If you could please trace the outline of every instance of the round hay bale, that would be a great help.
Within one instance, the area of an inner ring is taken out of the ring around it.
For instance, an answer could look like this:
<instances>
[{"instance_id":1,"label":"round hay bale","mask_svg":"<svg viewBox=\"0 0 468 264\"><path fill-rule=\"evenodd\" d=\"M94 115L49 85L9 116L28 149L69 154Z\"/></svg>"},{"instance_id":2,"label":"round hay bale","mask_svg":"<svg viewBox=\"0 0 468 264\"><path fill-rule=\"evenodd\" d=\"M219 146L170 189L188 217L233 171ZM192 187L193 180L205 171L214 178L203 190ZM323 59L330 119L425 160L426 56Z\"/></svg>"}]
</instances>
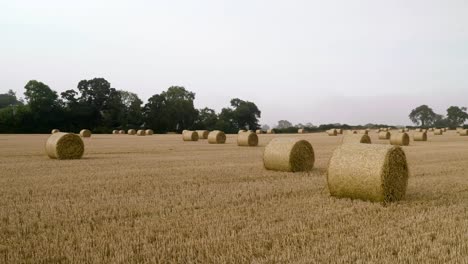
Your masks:
<instances>
[{"instance_id":1,"label":"round hay bale","mask_svg":"<svg viewBox=\"0 0 468 264\"><path fill-rule=\"evenodd\" d=\"M118 130L114 130L113 129L112 134L118 134L120 132Z\"/></svg>"},{"instance_id":2,"label":"round hay bale","mask_svg":"<svg viewBox=\"0 0 468 264\"><path fill-rule=\"evenodd\" d=\"M256 134L263 134L263 131L259 129L260 130L256 130Z\"/></svg>"},{"instance_id":3,"label":"round hay bale","mask_svg":"<svg viewBox=\"0 0 468 264\"><path fill-rule=\"evenodd\" d=\"M258 136L256 133L251 132L247 133L248 132L244 133L238 134L238 138L237 140L238 146L257 146L259 141Z\"/></svg>"},{"instance_id":4,"label":"round hay bale","mask_svg":"<svg viewBox=\"0 0 468 264\"><path fill-rule=\"evenodd\" d=\"M433 130L434 132L434 128L429 128L428 131L432 132Z\"/></svg>"},{"instance_id":5,"label":"round hay bale","mask_svg":"<svg viewBox=\"0 0 468 264\"><path fill-rule=\"evenodd\" d=\"M153 135L154 133L155 132L151 129L147 129L145 132L146 135Z\"/></svg>"},{"instance_id":6,"label":"round hay bale","mask_svg":"<svg viewBox=\"0 0 468 264\"><path fill-rule=\"evenodd\" d=\"M303 129L298 129L298 134L304 134L305 132L305 130Z\"/></svg>"},{"instance_id":7,"label":"round hay bale","mask_svg":"<svg viewBox=\"0 0 468 264\"><path fill-rule=\"evenodd\" d=\"M198 141L199 137L198 133L194 131L184 130L182 135L183 137L183 141Z\"/></svg>"},{"instance_id":8,"label":"round hay bale","mask_svg":"<svg viewBox=\"0 0 468 264\"><path fill-rule=\"evenodd\" d=\"M120 129L119 134L126 134L125 130L121 130Z\"/></svg>"},{"instance_id":9,"label":"round hay bale","mask_svg":"<svg viewBox=\"0 0 468 264\"><path fill-rule=\"evenodd\" d=\"M368 135L368 131L366 130L360 130L359 133L360 134Z\"/></svg>"},{"instance_id":10,"label":"round hay bale","mask_svg":"<svg viewBox=\"0 0 468 264\"><path fill-rule=\"evenodd\" d=\"M196 132L198 133L199 139L207 139L209 134L209 131L207 130L197 130Z\"/></svg>"},{"instance_id":11,"label":"round hay bale","mask_svg":"<svg viewBox=\"0 0 468 264\"><path fill-rule=\"evenodd\" d=\"M51 134L57 133L61 131L58 129L53 129L51 132Z\"/></svg>"},{"instance_id":12,"label":"round hay bale","mask_svg":"<svg viewBox=\"0 0 468 264\"><path fill-rule=\"evenodd\" d=\"M71 133L66 133L58 132L51 135L48 139L45 146L46 153L50 158L55 159L79 159L83 156L84 152L84 144L82 139L78 135Z\"/></svg>"},{"instance_id":13,"label":"round hay bale","mask_svg":"<svg viewBox=\"0 0 468 264\"><path fill-rule=\"evenodd\" d=\"M242 130L242 129L238 131L238 134L243 133L248 131L246 130Z\"/></svg>"},{"instance_id":14,"label":"round hay bale","mask_svg":"<svg viewBox=\"0 0 468 264\"><path fill-rule=\"evenodd\" d=\"M371 144L371 138L366 134L349 134L351 135L346 135L343 139L342 144L357 143Z\"/></svg>"},{"instance_id":15,"label":"round hay bale","mask_svg":"<svg viewBox=\"0 0 468 264\"><path fill-rule=\"evenodd\" d=\"M433 132L434 135L443 135L443 133L442 129L434 129Z\"/></svg>"},{"instance_id":16,"label":"round hay bale","mask_svg":"<svg viewBox=\"0 0 468 264\"><path fill-rule=\"evenodd\" d=\"M404 133L405 131L405 129L398 129L399 134L400 133Z\"/></svg>"},{"instance_id":17,"label":"round hay bale","mask_svg":"<svg viewBox=\"0 0 468 264\"><path fill-rule=\"evenodd\" d=\"M468 136L468 130L466 129L462 129L464 130L460 130L459 133L460 136Z\"/></svg>"},{"instance_id":18,"label":"round hay bale","mask_svg":"<svg viewBox=\"0 0 468 264\"><path fill-rule=\"evenodd\" d=\"M380 131L380 129L375 130L376 133L379 133Z\"/></svg>"},{"instance_id":19,"label":"round hay bale","mask_svg":"<svg viewBox=\"0 0 468 264\"><path fill-rule=\"evenodd\" d=\"M338 135L339 134L343 134L343 129L336 129Z\"/></svg>"},{"instance_id":20,"label":"round hay bale","mask_svg":"<svg viewBox=\"0 0 468 264\"><path fill-rule=\"evenodd\" d=\"M80 136L83 137L91 137L91 133L92 134L90 130L86 129L82 129L80 132Z\"/></svg>"},{"instance_id":21,"label":"round hay bale","mask_svg":"<svg viewBox=\"0 0 468 264\"><path fill-rule=\"evenodd\" d=\"M418 132L422 132L422 129L421 128L417 128L413 131Z\"/></svg>"},{"instance_id":22,"label":"round hay bale","mask_svg":"<svg viewBox=\"0 0 468 264\"><path fill-rule=\"evenodd\" d=\"M138 136L145 136L146 135L146 131L145 130L141 130L141 129L137 131L136 134Z\"/></svg>"},{"instance_id":23,"label":"round hay bale","mask_svg":"<svg viewBox=\"0 0 468 264\"><path fill-rule=\"evenodd\" d=\"M337 132L336 129L331 129L329 130L328 130L325 132L329 135L327 136L337 136Z\"/></svg>"},{"instance_id":24,"label":"round hay bale","mask_svg":"<svg viewBox=\"0 0 468 264\"><path fill-rule=\"evenodd\" d=\"M404 146L408 146L410 142L410 139L408 134L403 132L404 133L394 133L391 135L390 142L391 145Z\"/></svg>"},{"instance_id":25,"label":"round hay bale","mask_svg":"<svg viewBox=\"0 0 468 264\"><path fill-rule=\"evenodd\" d=\"M404 131L405 132L409 132L410 131L409 128L405 128Z\"/></svg>"},{"instance_id":26,"label":"round hay bale","mask_svg":"<svg viewBox=\"0 0 468 264\"><path fill-rule=\"evenodd\" d=\"M226 137L225 133L221 131L216 130L211 132L210 132L208 136L208 143L213 144L224 144L226 141ZM246 131L245 133L238 134L241 135L247 133Z\"/></svg>"},{"instance_id":27,"label":"round hay bale","mask_svg":"<svg viewBox=\"0 0 468 264\"><path fill-rule=\"evenodd\" d=\"M415 132L413 135L413 140L416 141L427 141L427 132Z\"/></svg>"},{"instance_id":28,"label":"round hay bale","mask_svg":"<svg viewBox=\"0 0 468 264\"><path fill-rule=\"evenodd\" d=\"M263 158L264 166L267 170L284 171L288 172L311 171L314 165L315 157L313 148L309 141L292 138L275 138L265 147Z\"/></svg>"},{"instance_id":29,"label":"round hay bale","mask_svg":"<svg viewBox=\"0 0 468 264\"><path fill-rule=\"evenodd\" d=\"M129 135L135 135L136 134L136 130L134 129L129 129L127 133Z\"/></svg>"},{"instance_id":30,"label":"round hay bale","mask_svg":"<svg viewBox=\"0 0 468 264\"><path fill-rule=\"evenodd\" d=\"M382 140L383 139L390 139L391 135L391 133L387 131L382 131L380 132L379 133L378 138Z\"/></svg>"},{"instance_id":31,"label":"round hay bale","mask_svg":"<svg viewBox=\"0 0 468 264\"><path fill-rule=\"evenodd\" d=\"M268 131L267 129L267 134L275 134L275 131L273 129L269 129Z\"/></svg>"},{"instance_id":32,"label":"round hay bale","mask_svg":"<svg viewBox=\"0 0 468 264\"><path fill-rule=\"evenodd\" d=\"M335 150L329 162L327 174L328 187L331 195L337 197L342 197L365 200L376 202L392 202L400 200L404 198L406 191L409 174L406 156L402 148L398 146L363 144L343 144Z\"/></svg>"}]
</instances>

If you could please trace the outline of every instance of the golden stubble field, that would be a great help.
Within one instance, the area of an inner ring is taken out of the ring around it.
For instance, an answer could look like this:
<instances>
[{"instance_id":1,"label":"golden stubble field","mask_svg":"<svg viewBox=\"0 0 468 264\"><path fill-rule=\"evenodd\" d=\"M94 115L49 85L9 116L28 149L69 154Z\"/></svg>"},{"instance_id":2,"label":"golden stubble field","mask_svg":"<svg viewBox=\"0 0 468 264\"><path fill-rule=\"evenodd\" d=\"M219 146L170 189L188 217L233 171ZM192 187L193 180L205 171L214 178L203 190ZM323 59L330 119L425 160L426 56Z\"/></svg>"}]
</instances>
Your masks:
<instances>
[{"instance_id":1,"label":"golden stubble field","mask_svg":"<svg viewBox=\"0 0 468 264\"><path fill-rule=\"evenodd\" d=\"M385 207L380 204L329 197L325 175L328 161L334 148L341 142L341 136L330 137L323 133L299 135L260 135L260 146L253 148L236 146L236 135L229 135L226 145L210 145L204 140L197 142L183 142L180 135L157 135L142 137L123 135L95 135L85 140L86 150L82 160L61 161L49 159L44 152L44 144L49 135L0 135L0 263L468 263L468 137L461 137L451 131L441 136L430 135L429 142L411 142L411 146L405 148L411 172L406 200ZM262 157L263 148L273 137L302 137L312 143L316 156L315 169L310 173L288 173L268 171L263 168ZM371 132L373 143L388 144Z\"/></svg>"}]
</instances>

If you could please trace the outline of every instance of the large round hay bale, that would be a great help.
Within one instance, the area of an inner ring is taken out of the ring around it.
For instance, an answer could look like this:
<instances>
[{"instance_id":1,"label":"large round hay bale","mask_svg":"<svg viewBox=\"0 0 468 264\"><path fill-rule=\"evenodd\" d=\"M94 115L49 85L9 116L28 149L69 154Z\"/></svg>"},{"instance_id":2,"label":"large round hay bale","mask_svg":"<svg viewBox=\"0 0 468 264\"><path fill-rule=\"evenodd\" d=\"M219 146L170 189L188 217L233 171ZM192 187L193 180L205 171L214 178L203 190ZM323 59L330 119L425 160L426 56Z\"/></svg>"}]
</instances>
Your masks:
<instances>
[{"instance_id":1,"label":"large round hay bale","mask_svg":"<svg viewBox=\"0 0 468 264\"><path fill-rule=\"evenodd\" d=\"M112 134L118 134L120 132L118 130L114 130L113 129Z\"/></svg>"},{"instance_id":2,"label":"large round hay bale","mask_svg":"<svg viewBox=\"0 0 468 264\"><path fill-rule=\"evenodd\" d=\"M224 144L226 141L226 136L224 132L217 130L210 132L208 136L208 143L213 144ZM240 135L245 134L243 133L238 134ZM249 132L247 132L244 133L248 133Z\"/></svg>"},{"instance_id":3,"label":"large round hay bale","mask_svg":"<svg viewBox=\"0 0 468 264\"><path fill-rule=\"evenodd\" d=\"M443 133L442 129L433 129L433 134L436 135L443 135Z\"/></svg>"},{"instance_id":4,"label":"large round hay bale","mask_svg":"<svg viewBox=\"0 0 468 264\"><path fill-rule=\"evenodd\" d=\"M237 140L238 146L257 146L259 141L258 136L256 133L250 132L244 132L246 133L242 133L238 134L238 138Z\"/></svg>"},{"instance_id":5,"label":"large round hay bale","mask_svg":"<svg viewBox=\"0 0 468 264\"><path fill-rule=\"evenodd\" d=\"M91 133L92 134L90 130L86 129L82 129L80 132L80 136L83 137L91 137Z\"/></svg>"},{"instance_id":6,"label":"large round hay bale","mask_svg":"<svg viewBox=\"0 0 468 264\"><path fill-rule=\"evenodd\" d=\"M327 136L337 136L337 132L336 129L331 129L329 130L328 130L325 132L329 135Z\"/></svg>"},{"instance_id":7,"label":"large round hay bale","mask_svg":"<svg viewBox=\"0 0 468 264\"><path fill-rule=\"evenodd\" d=\"M339 134L343 134L343 129L336 129L338 135Z\"/></svg>"},{"instance_id":8,"label":"large round hay bale","mask_svg":"<svg viewBox=\"0 0 468 264\"><path fill-rule=\"evenodd\" d=\"M398 146L363 144L343 144L335 150L329 162L327 176L328 187L331 195L337 197L342 197L380 202L391 202L400 200L404 198L407 186L409 172L405 154L402 148Z\"/></svg>"},{"instance_id":9,"label":"large round hay bale","mask_svg":"<svg viewBox=\"0 0 468 264\"><path fill-rule=\"evenodd\" d=\"M382 140L383 139L390 139L391 135L391 133L387 131L382 131L380 132L379 133L378 138Z\"/></svg>"},{"instance_id":10,"label":"large round hay bale","mask_svg":"<svg viewBox=\"0 0 468 264\"><path fill-rule=\"evenodd\" d=\"M209 134L209 131L207 130L197 130L196 132L198 133L199 139L207 139Z\"/></svg>"},{"instance_id":11,"label":"large round hay bale","mask_svg":"<svg viewBox=\"0 0 468 264\"><path fill-rule=\"evenodd\" d=\"M460 136L468 136L468 130L466 129L462 129L464 130L460 130L459 133Z\"/></svg>"},{"instance_id":12,"label":"large round hay bale","mask_svg":"<svg viewBox=\"0 0 468 264\"><path fill-rule=\"evenodd\" d=\"M368 134L368 130L364 129L365 130L359 130L359 134L369 135Z\"/></svg>"},{"instance_id":13,"label":"large round hay bale","mask_svg":"<svg viewBox=\"0 0 468 264\"><path fill-rule=\"evenodd\" d=\"M404 133L394 133L391 135L390 142L391 145L404 146L408 146L410 142L410 139L408 134L403 132Z\"/></svg>"},{"instance_id":14,"label":"large round hay bale","mask_svg":"<svg viewBox=\"0 0 468 264\"><path fill-rule=\"evenodd\" d=\"M309 141L292 138L275 138L265 147L263 158L265 168L269 170L292 172L305 171L311 171L314 165L315 157L313 148Z\"/></svg>"},{"instance_id":15,"label":"large round hay bale","mask_svg":"<svg viewBox=\"0 0 468 264\"><path fill-rule=\"evenodd\" d=\"M305 130L301 128L302 129L298 129L298 134L304 134L305 132Z\"/></svg>"},{"instance_id":16,"label":"large round hay bale","mask_svg":"<svg viewBox=\"0 0 468 264\"><path fill-rule=\"evenodd\" d=\"M51 134L57 133L61 131L58 129L53 129L51 132Z\"/></svg>"},{"instance_id":17,"label":"large round hay bale","mask_svg":"<svg viewBox=\"0 0 468 264\"><path fill-rule=\"evenodd\" d=\"M138 136L145 136L146 135L146 131L141 129L137 131L136 134Z\"/></svg>"},{"instance_id":18,"label":"large round hay bale","mask_svg":"<svg viewBox=\"0 0 468 264\"><path fill-rule=\"evenodd\" d=\"M183 141L198 141L199 137L198 133L194 131L186 130L184 130L182 135L183 137Z\"/></svg>"},{"instance_id":19,"label":"large round hay bale","mask_svg":"<svg viewBox=\"0 0 468 264\"><path fill-rule=\"evenodd\" d=\"M146 135L153 135L154 133L155 132L151 129L147 129L145 132Z\"/></svg>"},{"instance_id":20,"label":"large round hay bale","mask_svg":"<svg viewBox=\"0 0 468 264\"><path fill-rule=\"evenodd\" d=\"M275 134L275 131L273 129L269 129L268 131L267 129L267 134Z\"/></svg>"},{"instance_id":21,"label":"large round hay bale","mask_svg":"<svg viewBox=\"0 0 468 264\"><path fill-rule=\"evenodd\" d=\"M259 129L257 131L256 129L256 134L263 134L263 131Z\"/></svg>"},{"instance_id":22,"label":"large round hay bale","mask_svg":"<svg viewBox=\"0 0 468 264\"><path fill-rule=\"evenodd\" d=\"M119 130L119 134L126 134L125 130Z\"/></svg>"},{"instance_id":23,"label":"large round hay bale","mask_svg":"<svg viewBox=\"0 0 468 264\"><path fill-rule=\"evenodd\" d=\"M413 135L413 140L416 141L427 141L427 132L415 132Z\"/></svg>"},{"instance_id":24,"label":"large round hay bale","mask_svg":"<svg viewBox=\"0 0 468 264\"><path fill-rule=\"evenodd\" d=\"M129 129L127 133L129 135L135 135L137 131L134 129Z\"/></svg>"},{"instance_id":25,"label":"large round hay bale","mask_svg":"<svg viewBox=\"0 0 468 264\"><path fill-rule=\"evenodd\" d=\"M51 135L48 139L45 146L46 153L50 158L55 159L79 159L83 156L84 150L84 144L82 139L78 135L71 133L66 133L58 132Z\"/></svg>"},{"instance_id":26,"label":"large round hay bale","mask_svg":"<svg viewBox=\"0 0 468 264\"><path fill-rule=\"evenodd\" d=\"M342 144L357 143L371 144L371 138L366 134L349 134L351 135L346 135L343 139Z\"/></svg>"}]
</instances>

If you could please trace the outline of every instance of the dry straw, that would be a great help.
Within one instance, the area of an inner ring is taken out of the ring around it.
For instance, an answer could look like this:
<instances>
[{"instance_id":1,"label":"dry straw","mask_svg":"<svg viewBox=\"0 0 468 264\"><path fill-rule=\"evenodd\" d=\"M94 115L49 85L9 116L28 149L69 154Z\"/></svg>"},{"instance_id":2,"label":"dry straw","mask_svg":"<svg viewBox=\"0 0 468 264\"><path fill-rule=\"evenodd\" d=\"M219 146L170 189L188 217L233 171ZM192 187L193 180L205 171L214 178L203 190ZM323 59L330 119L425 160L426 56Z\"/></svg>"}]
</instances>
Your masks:
<instances>
[{"instance_id":1,"label":"dry straw","mask_svg":"<svg viewBox=\"0 0 468 264\"><path fill-rule=\"evenodd\" d=\"M90 130L86 129L82 129L80 132L80 136L83 137L91 137L92 134Z\"/></svg>"},{"instance_id":2,"label":"dry straw","mask_svg":"<svg viewBox=\"0 0 468 264\"><path fill-rule=\"evenodd\" d=\"M351 135L346 135L343 139L342 144L358 143L371 144L371 138L366 134L349 134Z\"/></svg>"},{"instance_id":3,"label":"dry straw","mask_svg":"<svg viewBox=\"0 0 468 264\"><path fill-rule=\"evenodd\" d=\"M263 131L259 129L260 130L256 130L256 134L263 134Z\"/></svg>"},{"instance_id":4,"label":"dry straw","mask_svg":"<svg viewBox=\"0 0 468 264\"><path fill-rule=\"evenodd\" d=\"M377 202L391 202L400 200L404 198L406 191L409 173L405 154L401 147L397 146L364 144L343 144L335 150L329 162L327 175L328 187L331 195L337 197L342 197L372 201Z\"/></svg>"},{"instance_id":5,"label":"dry straw","mask_svg":"<svg viewBox=\"0 0 468 264\"><path fill-rule=\"evenodd\" d=\"M298 133L300 134L304 134L305 132L305 130L303 129L298 129Z\"/></svg>"},{"instance_id":6,"label":"dry straw","mask_svg":"<svg viewBox=\"0 0 468 264\"><path fill-rule=\"evenodd\" d=\"M46 153L50 158L55 159L79 159L83 156L84 150L84 144L82 139L78 135L71 133L66 133L58 132L51 135L48 139L45 146Z\"/></svg>"},{"instance_id":7,"label":"dry straw","mask_svg":"<svg viewBox=\"0 0 468 264\"><path fill-rule=\"evenodd\" d=\"M275 131L273 129L269 129L268 131L267 129L267 134L275 134Z\"/></svg>"},{"instance_id":8,"label":"dry straw","mask_svg":"<svg viewBox=\"0 0 468 264\"><path fill-rule=\"evenodd\" d=\"M427 132L415 132L413 135L413 140L416 141L427 141Z\"/></svg>"},{"instance_id":9,"label":"dry straw","mask_svg":"<svg viewBox=\"0 0 468 264\"><path fill-rule=\"evenodd\" d=\"M359 134L363 134L368 135L368 130L359 130Z\"/></svg>"},{"instance_id":10,"label":"dry straw","mask_svg":"<svg viewBox=\"0 0 468 264\"><path fill-rule=\"evenodd\" d=\"M127 134L131 135L135 135L136 134L136 130L134 129L129 129L127 133Z\"/></svg>"},{"instance_id":11,"label":"dry straw","mask_svg":"<svg viewBox=\"0 0 468 264\"><path fill-rule=\"evenodd\" d=\"M382 140L383 139L390 139L391 135L391 133L387 131L382 131L380 132L379 133L378 138Z\"/></svg>"},{"instance_id":12,"label":"dry straw","mask_svg":"<svg viewBox=\"0 0 468 264\"><path fill-rule=\"evenodd\" d=\"M53 129L51 132L51 134L57 133L61 131L58 129Z\"/></svg>"},{"instance_id":13,"label":"dry straw","mask_svg":"<svg viewBox=\"0 0 468 264\"><path fill-rule=\"evenodd\" d=\"M433 131L434 135L443 135L443 133L442 129L434 129Z\"/></svg>"},{"instance_id":14,"label":"dry straw","mask_svg":"<svg viewBox=\"0 0 468 264\"><path fill-rule=\"evenodd\" d=\"M421 128L417 128L413 131L418 132L423 132Z\"/></svg>"},{"instance_id":15,"label":"dry straw","mask_svg":"<svg viewBox=\"0 0 468 264\"><path fill-rule=\"evenodd\" d=\"M145 136L146 135L146 131L144 130L138 130L136 133L137 136Z\"/></svg>"},{"instance_id":16,"label":"dry straw","mask_svg":"<svg viewBox=\"0 0 468 264\"><path fill-rule=\"evenodd\" d=\"M327 130L326 133L330 136L337 136L338 133L337 133L336 129L329 129L331 130Z\"/></svg>"},{"instance_id":17,"label":"dry straw","mask_svg":"<svg viewBox=\"0 0 468 264\"><path fill-rule=\"evenodd\" d=\"M207 139L209 134L209 131L207 130L197 130L196 132L198 133L199 139Z\"/></svg>"},{"instance_id":18,"label":"dry straw","mask_svg":"<svg viewBox=\"0 0 468 264\"><path fill-rule=\"evenodd\" d=\"M468 130L466 129L462 129L464 130L460 130L459 133L460 136L468 136Z\"/></svg>"},{"instance_id":19,"label":"dry straw","mask_svg":"<svg viewBox=\"0 0 468 264\"><path fill-rule=\"evenodd\" d=\"M338 135L339 134L343 134L343 129L336 129Z\"/></svg>"},{"instance_id":20,"label":"dry straw","mask_svg":"<svg viewBox=\"0 0 468 264\"><path fill-rule=\"evenodd\" d=\"M194 131L184 130L182 135L183 137L183 141L198 141L199 137L197 132Z\"/></svg>"},{"instance_id":21,"label":"dry straw","mask_svg":"<svg viewBox=\"0 0 468 264\"><path fill-rule=\"evenodd\" d=\"M393 133L391 136L390 140L390 144L392 145L403 146L408 146L410 142L410 139L408 134L406 133Z\"/></svg>"},{"instance_id":22,"label":"dry straw","mask_svg":"<svg viewBox=\"0 0 468 264\"><path fill-rule=\"evenodd\" d=\"M147 129L145 132L146 135L153 135L154 133L155 132L151 129Z\"/></svg>"},{"instance_id":23,"label":"dry straw","mask_svg":"<svg viewBox=\"0 0 468 264\"><path fill-rule=\"evenodd\" d=\"M309 141L292 138L275 138L267 145L264 151L263 162L264 160L264 167L269 170L292 172L305 171L311 171L314 165L315 157L313 148Z\"/></svg>"},{"instance_id":24,"label":"dry straw","mask_svg":"<svg viewBox=\"0 0 468 264\"><path fill-rule=\"evenodd\" d=\"M224 144L226 141L226 136L224 132L217 130L210 132L208 136L208 143L213 144ZM241 135L245 133L243 133L238 134ZM252 133L250 132L244 132L247 133Z\"/></svg>"},{"instance_id":25,"label":"dry straw","mask_svg":"<svg viewBox=\"0 0 468 264\"><path fill-rule=\"evenodd\" d=\"M246 130L240 130L239 129L238 134L243 133L248 131Z\"/></svg>"},{"instance_id":26,"label":"dry straw","mask_svg":"<svg viewBox=\"0 0 468 264\"><path fill-rule=\"evenodd\" d=\"M250 132L244 132L246 133L242 133L238 134L238 138L237 140L238 146L257 146L259 141L258 136L256 133Z\"/></svg>"},{"instance_id":27,"label":"dry straw","mask_svg":"<svg viewBox=\"0 0 468 264\"><path fill-rule=\"evenodd\" d=\"M405 129L399 129L398 132L403 133L405 132Z\"/></svg>"},{"instance_id":28,"label":"dry straw","mask_svg":"<svg viewBox=\"0 0 468 264\"><path fill-rule=\"evenodd\" d=\"M125 130L121 130L120 129L119 134L126 134Z\"/></svg>"}]
</instances>

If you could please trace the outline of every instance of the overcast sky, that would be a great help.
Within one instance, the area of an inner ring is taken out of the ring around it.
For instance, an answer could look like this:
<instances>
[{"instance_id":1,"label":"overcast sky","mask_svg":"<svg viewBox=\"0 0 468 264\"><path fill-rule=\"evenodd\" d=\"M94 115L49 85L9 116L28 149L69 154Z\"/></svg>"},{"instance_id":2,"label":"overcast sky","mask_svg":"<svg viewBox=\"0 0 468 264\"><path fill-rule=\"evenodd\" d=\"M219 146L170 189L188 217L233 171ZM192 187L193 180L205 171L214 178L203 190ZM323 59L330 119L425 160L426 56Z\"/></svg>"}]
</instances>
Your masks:
<instances>
[{"instance_id":1,"label":"overcast sky","mask_svg":"<svg viewBox=\"0 0 468 264\"><path fill-rule=\"evenodd\" d=\"M0 94L12 89L22 96L25 83L31 79L40 80L58 92L76 88L78 81L103 76L116 88L135 92L144 100L172 85L183 86L196 93L196 108L209 107L218 110L229 105L230 98L239 98L255 102L262 111L261 123L274 124L282 118L294 122L366 124L370 123L409 124L408 114L415 106L428 103L436 112L443 114L449 105L468 106L468 1L464 0L326 0L282 0L232 0L150 1L82 0L78 1L56 0L0 0Z\"/></svg>"}]
</instances>

